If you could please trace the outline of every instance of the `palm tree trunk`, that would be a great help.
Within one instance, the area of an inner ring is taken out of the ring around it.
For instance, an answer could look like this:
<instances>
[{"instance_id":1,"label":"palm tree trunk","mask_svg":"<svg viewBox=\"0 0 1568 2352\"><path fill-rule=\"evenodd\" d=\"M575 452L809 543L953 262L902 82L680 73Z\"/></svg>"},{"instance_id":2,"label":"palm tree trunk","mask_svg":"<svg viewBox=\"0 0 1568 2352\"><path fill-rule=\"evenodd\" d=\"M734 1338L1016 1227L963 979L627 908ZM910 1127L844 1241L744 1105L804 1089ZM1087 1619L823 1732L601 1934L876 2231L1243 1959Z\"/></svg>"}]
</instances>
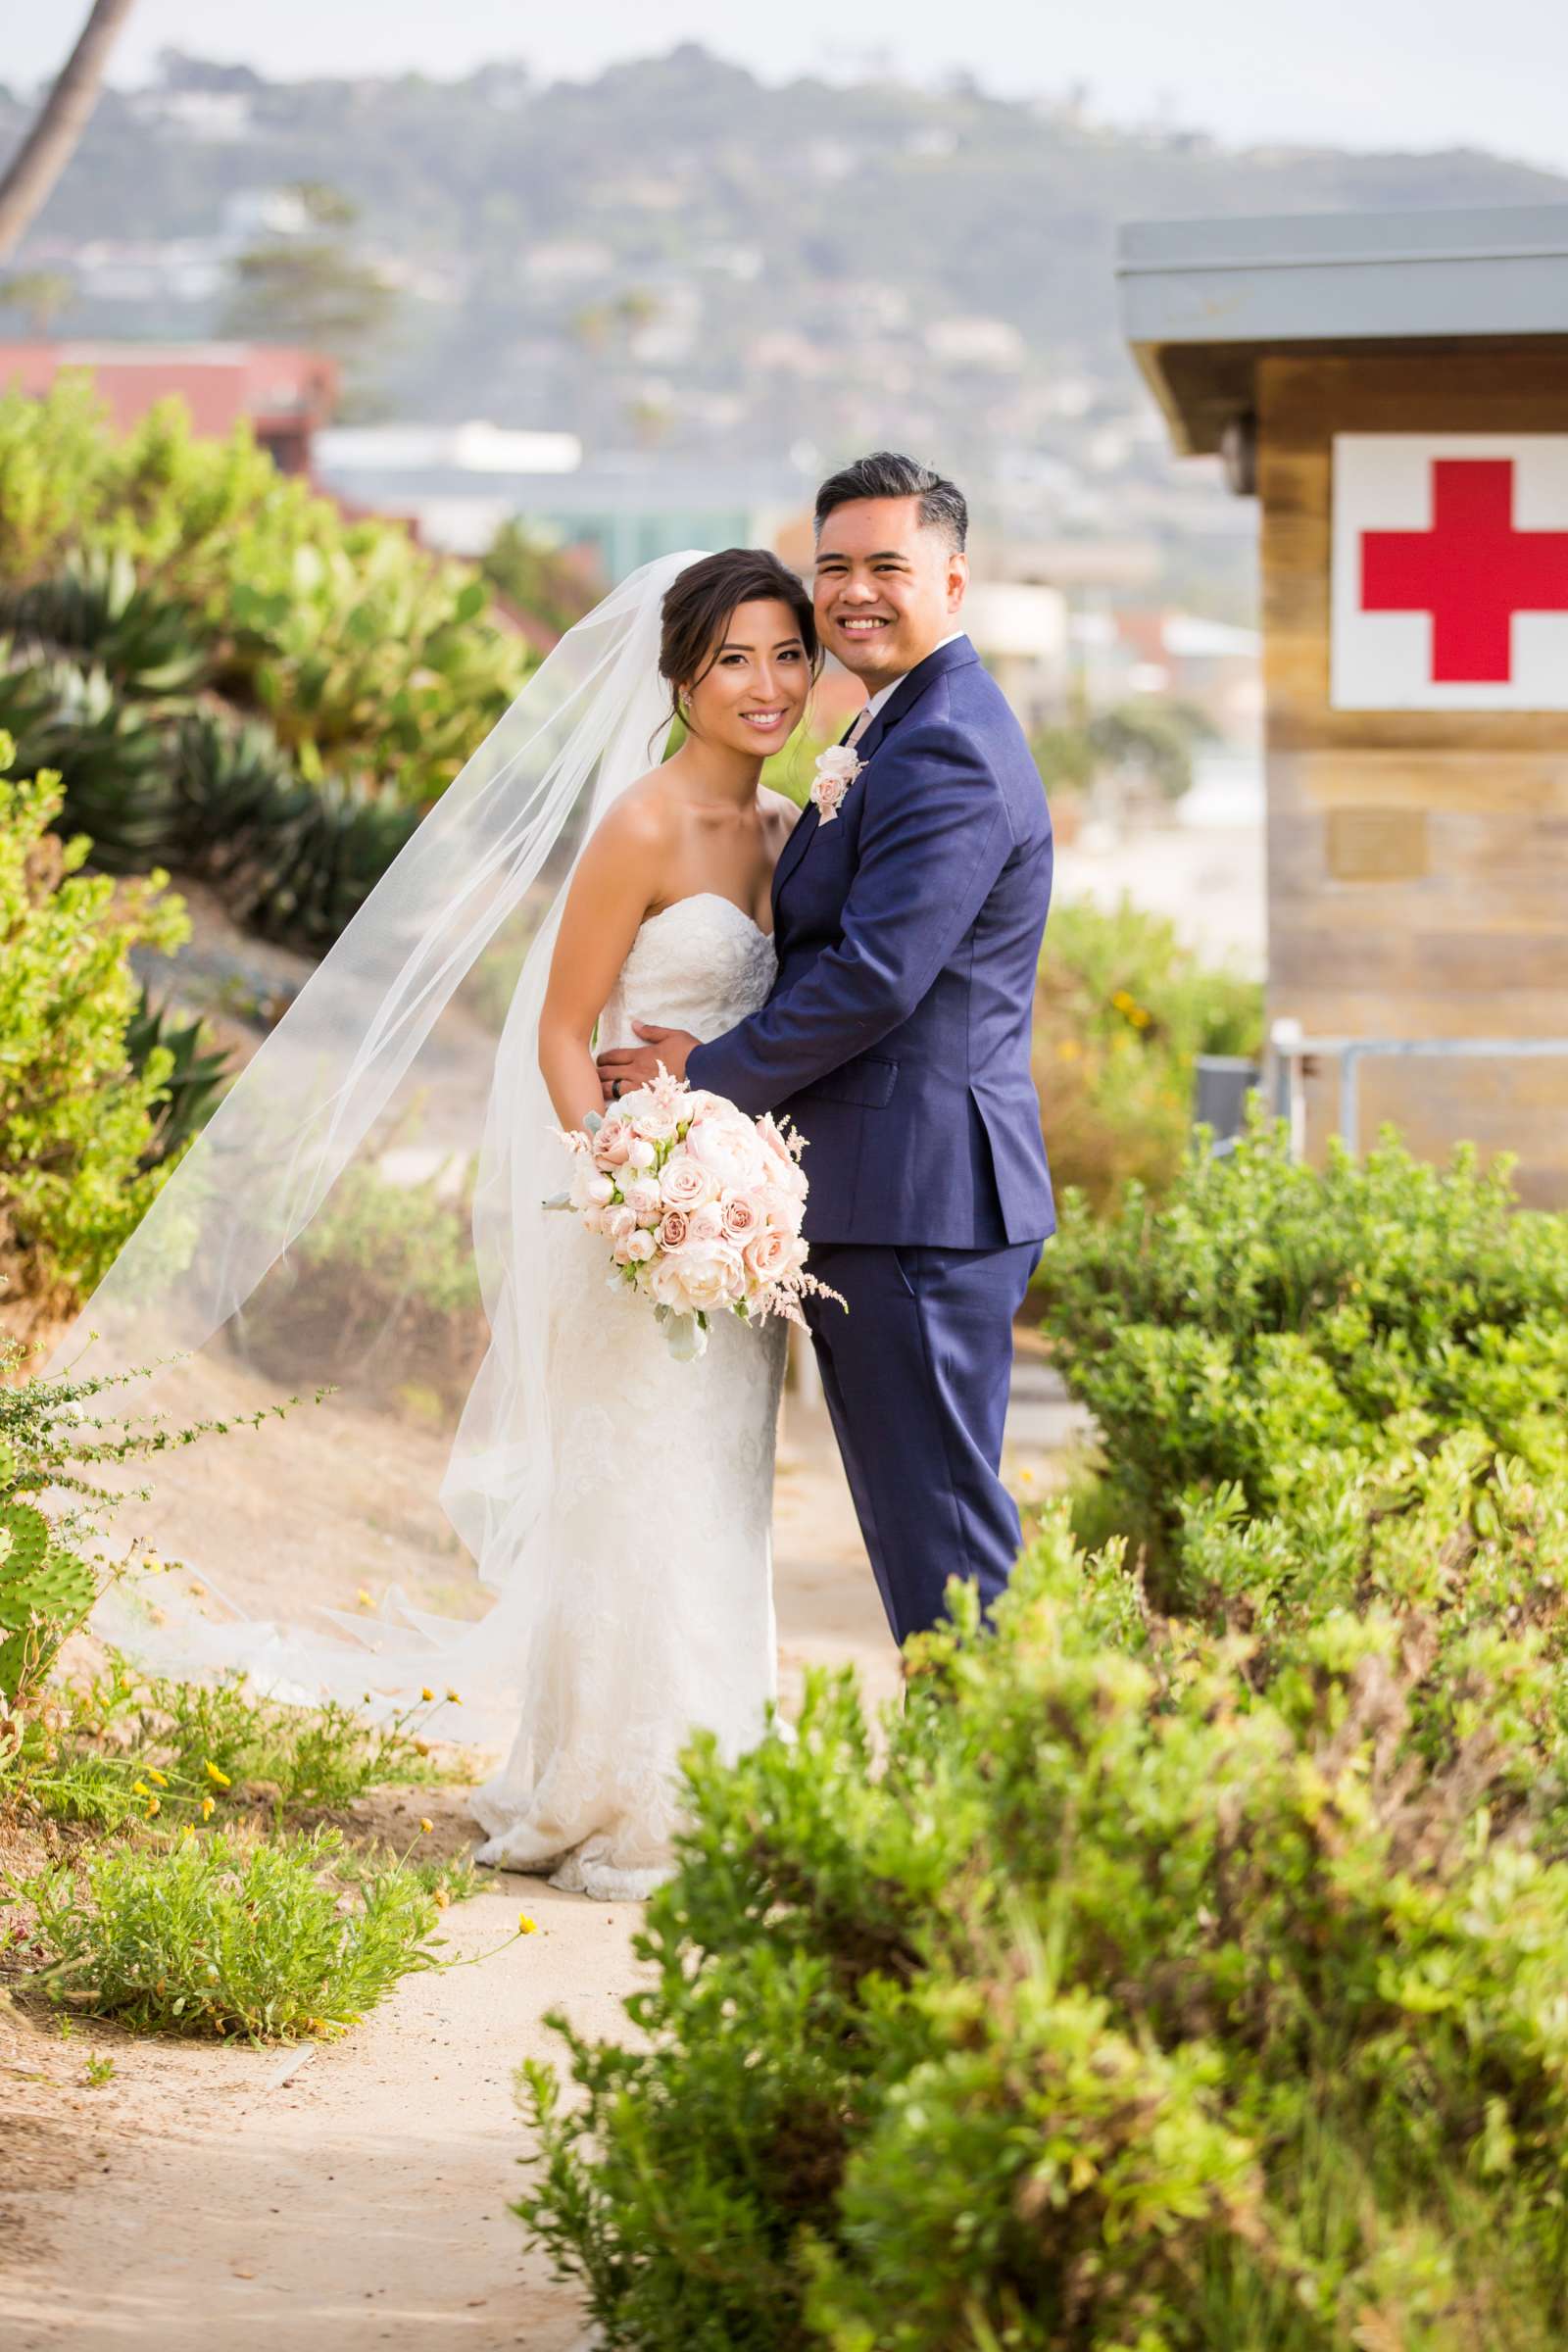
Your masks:
<instances>
[{"instance_id":1,"label":"palm tree trunk","mask_svg":"<svg viewBox=\"0 0 1568 2352\"><path fill-rule=\"evenodd\" d=\"M42 207L78 145L98 97L113 46L136 0L94 0L88 20L30 130L0 182L0 262L10 256Z\"/></svg>"}]
</instances>

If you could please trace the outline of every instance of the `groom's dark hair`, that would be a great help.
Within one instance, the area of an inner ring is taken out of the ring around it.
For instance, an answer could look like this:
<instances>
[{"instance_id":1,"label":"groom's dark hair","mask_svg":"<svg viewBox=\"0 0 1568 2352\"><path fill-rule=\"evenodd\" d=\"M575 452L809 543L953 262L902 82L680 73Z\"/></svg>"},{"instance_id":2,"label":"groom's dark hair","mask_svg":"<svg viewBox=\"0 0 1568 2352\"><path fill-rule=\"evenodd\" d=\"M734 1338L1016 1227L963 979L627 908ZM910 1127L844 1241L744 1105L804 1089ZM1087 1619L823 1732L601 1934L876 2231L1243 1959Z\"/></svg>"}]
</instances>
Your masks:
<instances>
[{"instance_id":1,"label":"groom's dark hair","mask_svg":"<svg viewBox=\"0 0 1568 2352\"><path fill-rule=\"evenodd\" d=\"M823 482L817 494L814 511L814 533L818 538L825 520L839 507L861 500L918 498L920 524L940 528L956 551L965 549L968 523L967 502L956 485L933 469L899 452L881 451L868 455L840 469Z\"/></svg>"}]
</instances>

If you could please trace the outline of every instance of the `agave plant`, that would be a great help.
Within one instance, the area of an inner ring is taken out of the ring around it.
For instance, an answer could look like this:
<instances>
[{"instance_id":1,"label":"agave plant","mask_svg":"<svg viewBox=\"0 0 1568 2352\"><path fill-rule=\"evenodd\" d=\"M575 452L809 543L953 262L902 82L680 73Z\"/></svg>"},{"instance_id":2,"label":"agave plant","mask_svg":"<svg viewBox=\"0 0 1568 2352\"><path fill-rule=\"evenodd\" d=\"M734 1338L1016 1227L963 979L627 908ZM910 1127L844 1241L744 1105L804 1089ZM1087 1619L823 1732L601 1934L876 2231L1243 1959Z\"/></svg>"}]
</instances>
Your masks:
<instances>
[{"instance_id":1,"label":"agave plant","mask_svg":"<svg viewBox=\"0 0 1568 2352\"><path fill-rule=\"evenodd\" d=\"M171 775L177 808L178 858L183 866L211 878L237 918L263 935L322 951L334 941L411 835L417 812L377 799L369 788L329 776L317 783L301 782L269 725L257 720L229 725L205 712L183 722L172 751Z\"/></svg>"},{"instance_id":2,"label":"agave plant","mask_svg":"<svg viewBox=\"0 0 1568 2352\"><path fill-rule=\"evenodd\" d=\"M167 1004L156 1008L144 984L137 1010L125 1029L125 1053L134 1069L144 1069L152 1053L162 1049L173 1062L164 1082L155 1131L141 1163L145 1169L177 1157L209 1119L225 1088L231 1057L222 1051L210 1049L207 1030L200 1018L177 1020Z\"/></svg>"},{"instance_id":3,"label":"agave plant","mask_svg":"<svg viewBox=\"0 0 1568 2352\"><path fill-rule=\"evenodd\" d=\"M203 682L211 666L211 653L188 603L169 599L141 582L130 555L122 547L93 545L72 551L52 575L22 586L0 587L0 625L42 653L68 653L89 658L123 690L151 700L189 694Z\"/></svg>"},{"instance_id":4,"label":"agave plant","mask_svg":"<svg viewBox=\"0 0 1568 2352\"><path fill-rule=\"evenodd\" d=\"M64 655L20 660L14 642L0 639L0 727L15 739L18 766L24 772L57 771L65 788L61 829L90 836L95 863L115 871L143 871L170 857L173 844L174 804L169 776L168 721L155 707L123 696L103 667Z\"/></svg>"}]
</instances>

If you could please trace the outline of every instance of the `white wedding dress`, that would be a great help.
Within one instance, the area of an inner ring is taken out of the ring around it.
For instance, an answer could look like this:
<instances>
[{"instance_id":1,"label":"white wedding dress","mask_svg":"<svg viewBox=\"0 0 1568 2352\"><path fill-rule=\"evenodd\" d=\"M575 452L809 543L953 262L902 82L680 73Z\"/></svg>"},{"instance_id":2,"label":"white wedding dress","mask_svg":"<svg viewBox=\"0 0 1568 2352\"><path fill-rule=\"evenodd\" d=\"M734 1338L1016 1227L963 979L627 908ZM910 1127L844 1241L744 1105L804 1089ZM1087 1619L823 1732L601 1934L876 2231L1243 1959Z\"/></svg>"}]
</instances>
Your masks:
<instances>
[{"instance_id":1,"label":"white wedding dress","mask_svg":"<svg viewBox=\"0 0 1568 2352\"><path fill-rule=\"evenodd\" d=\"M476 1860L548 1876L554 1886L603 1898L643 1897L670 1872L670 1835L678 1816L677 1757L695 1727L709 1728L731 1757L760 1738L777 1684L770 1534L776 1422L785 1362L785 1325L711 1317L709 1349L694 1362L675 1361L648 1303L608 1281L607 1246L566 1215L555 1217L546 1258L547 1363L556 1447L538 1555L548 1563L549 1610L529 1648L519 1725L506 1767L472 1793L469 1810L490 1834ZM777 966L771 939L726 897L704 892L676 903L642 923L600 1022L600 1047L636 1044L633 1021L680 1028L707 1041L761 1006Z\"/></svg>"}]
</instances>

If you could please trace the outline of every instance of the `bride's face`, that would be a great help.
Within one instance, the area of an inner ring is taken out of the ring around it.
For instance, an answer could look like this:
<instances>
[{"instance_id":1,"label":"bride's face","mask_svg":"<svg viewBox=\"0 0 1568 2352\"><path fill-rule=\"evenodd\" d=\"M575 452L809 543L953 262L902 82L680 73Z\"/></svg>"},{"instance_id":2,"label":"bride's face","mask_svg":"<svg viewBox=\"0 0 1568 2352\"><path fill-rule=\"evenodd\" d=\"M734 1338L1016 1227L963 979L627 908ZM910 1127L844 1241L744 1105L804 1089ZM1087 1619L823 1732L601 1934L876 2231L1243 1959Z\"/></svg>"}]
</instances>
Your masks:
<instances>
[{"instance_id":1,"label":"bride's face","mask_svg":"<svg viewBox=\"0 0 1568 2352\"><path fill-rule=\"evenodd\" d=\"M794 612L783 601L762 600L741 604L731 612L721 641L710 651L701 678L687 689L685 714L690 730L710 743L765 756L782 748L801 719L810 688L809 659Z\"/></svg>"}]
</instances>

